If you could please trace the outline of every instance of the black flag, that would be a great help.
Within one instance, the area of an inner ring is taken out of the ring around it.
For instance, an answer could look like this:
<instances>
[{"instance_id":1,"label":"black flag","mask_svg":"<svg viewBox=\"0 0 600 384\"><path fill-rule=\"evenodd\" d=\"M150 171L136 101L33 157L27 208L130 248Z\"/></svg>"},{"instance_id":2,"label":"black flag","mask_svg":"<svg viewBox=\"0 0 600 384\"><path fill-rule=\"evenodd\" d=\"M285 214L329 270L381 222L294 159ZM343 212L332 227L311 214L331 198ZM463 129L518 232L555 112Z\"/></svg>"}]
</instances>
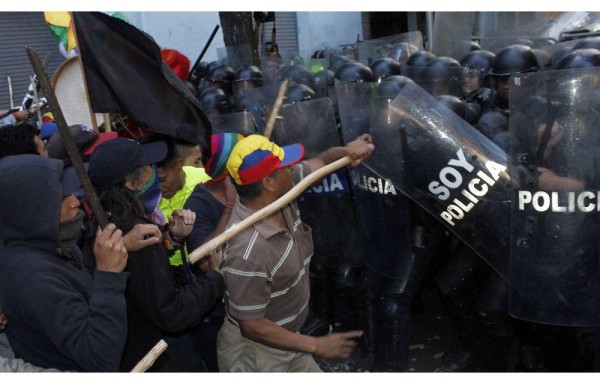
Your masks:
<instances>
[{"instance_id":1,"label":"black flag","mask_svg":"<svg viewBox=\"0 0 600 384\"><path fill-rule=\"evenodd\" d=\"M206 156L210 156L210 136L212 132L210 122L202 111L196 98L190 90L162 60L160 48L150 36L124 21L100 12L72 12L77 39L78 49L84 72L92 110L97 113L116 113L127 117L141 127L151 131L165 134L199 144Z\"/></svg>"}]
</instances>

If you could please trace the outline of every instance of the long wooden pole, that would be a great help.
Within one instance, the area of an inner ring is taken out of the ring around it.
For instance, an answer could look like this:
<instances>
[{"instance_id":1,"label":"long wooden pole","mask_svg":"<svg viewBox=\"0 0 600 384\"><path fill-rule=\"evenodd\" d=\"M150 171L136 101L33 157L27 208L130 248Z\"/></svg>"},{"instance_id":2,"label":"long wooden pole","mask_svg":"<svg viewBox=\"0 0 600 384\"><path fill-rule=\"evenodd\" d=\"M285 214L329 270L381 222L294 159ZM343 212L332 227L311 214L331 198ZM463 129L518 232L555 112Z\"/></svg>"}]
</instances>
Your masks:
<instances>
[{"instance_id":1,"label":"long wooden pole","mask_svg":"<svg viewBox=\"0 0 600 384\"><path fill-rule=\"evenodd\" d=\"M289 79L285 79L280 86L279 91L271 112L264 132L264 136L269 139L274 128L275 121L278 117L281 106L283 102L287 88L288 83Z\"/></svg>"},{"instance_id":2,"label":"long wooden pole","mask_svg":"<svg viewBox=\"0 0 600 384\"><path fill-rule=\"evenodd\" d=\"M168 345L162 338L144 357L131 371L136 373L143 372L147 371L154 363L157 359L166 349Z\"/></svg>"},{"instance_id":3,"label":"long wooden pole","mask_svg":"<svg viewBox=\"0 0 600 384\"><path fill-rule=\"evenodd\" d=\"M33 68L39 81L44 94L47 98L56 123L59 131L61 135L62 141L80 181L88 201L101 228L104 228L108 223L106 216L100 204L90 180L85 170L81 156L72 138L65 119L49 79L43 67L38 54L29 46L25 48Z\"/></svg>"},{"instance_id":4,"label":"long wooden pole","mask_svg":"<svg viewBox=\"0 0 600 384\"><path fill-rule=\"evenodd\" d=\"M352 159L346 156L313 172L303 179L293 188L284 195L274 202L256 212L236 225L229 228L218 236L207 242L189 254L190 263L195 263L216 249L221 245L251 226L255 223L268 217L282 208L298 196L311 185L323 177L331 173L352 163Z\"/></svg>"}]
</instances>

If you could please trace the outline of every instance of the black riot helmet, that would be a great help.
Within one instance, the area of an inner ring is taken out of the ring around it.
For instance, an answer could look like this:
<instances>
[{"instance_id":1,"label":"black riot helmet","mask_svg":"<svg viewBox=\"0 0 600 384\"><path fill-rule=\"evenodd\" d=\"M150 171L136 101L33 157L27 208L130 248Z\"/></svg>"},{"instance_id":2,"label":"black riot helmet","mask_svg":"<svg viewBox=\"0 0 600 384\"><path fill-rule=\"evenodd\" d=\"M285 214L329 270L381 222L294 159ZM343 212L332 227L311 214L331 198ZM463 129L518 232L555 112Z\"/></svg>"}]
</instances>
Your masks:
<instances>
[{"instance_id":1,"label":"black riot helmet","mask_svg":"<svg viewBox=\"0 0 600 384\"><path fill-rule=\"evenodd\" d=\"M352 60L343 56L332 56L329 61L330 63L328 68L334 72L334 73L343 65L348 62L351 62Z\"/></svg>"},{"instance_id":2,"label":"black riot helmet","mask_svg":"<svg viewBox=\"0 0 600 384\"><path fill-rule=\"evenodd\" d=\"M576 49L567 54L560 59L556 65L556 69L588 68L600 66L600 50L596 49L588 48L583 49Z\"/></svg>"},{"instance_id":3,"label":"black riot helmet","mask_svg":"<svg viewBox=\"0 0 600 384\"><path fill-rule=\"evenodd\" d=\"M252 65L248 65L242 67L237 70L234 78L233 83L232 89L234 97L239 98L242 94L244 89L254 88L262 86L262 73L260 69L256 66Z\"/></svg>"},{"instance_id":4,"label":"black riot helmet","mask_svg":"<svg viewBox=\"0 0 600 384\"><path fill-rule=\"evenodd\" d=\"M470 52L461 59L460 64L464 69L463 74L463 78L465 82L464 86L464 90L466 94L476 91L482 86L488 87L487 76L493 64L495 55L491 51L483 50L476 50Z\"/></svg>"},{"instance_id":5,"label":"black riot helmet","mask_svg":"<svg viewBox=\"0 0 600 384\"><path fill-rule=\"evenodd\" d=\"M231 83L235 77L235 71L230 66L223 64L212 68L211 68L204 79L207 87L217 87L223 89L227 95L232 95Z\"/></svg>"},{"instance_id":6,"label":"black riot helmet","mask_svg":"<svg viewBox=\"0 0 600 384\"><path fill-rule=\"evenodd\" d=\"M600 36L590 36L592 37L587 37L578 41L574 46L573 44L572 50L588 48L591 48L600 50Z\"/></svg>"},{"instance_id":7,"label":"black riot helmet","mask_svg":"<svg viewBox=\"0 0 600 384\"><path fill-rule=\"evenodd\" d=\"M315 91L310 87L304 84L292 84L287 90L285 96L285 103L294 103L309 100L315 99L316 95Z\"/></svg>"},{"instance_id":8,"label":"black riot helmet","mask_svg":"<svg viewBox=\"0 0 600 384\"><path fill-rule=\"evenodd\" d=\"M335 73L335 78L341 81L354 82L372 82L377 80L371 69L366 65L362 63L353 61L343 64Z\"/></svg>"},{"instance_id":9,"label":"black riot helmet","mask_svg":"<svg viewBox=\"0 0 600 384\"><path fill-rule=\"evenodd\" d=\"M407 77L399 75L395 75L384 78L380 83L378 89L380 97L386 99L395 99L402 89L408 84L414 84L414 81Z\"/></svg>"},{"instance_id":10,"label":"black riot helmet","mask_svg":"<svg viewBox=\"0 0 600 384\"><path fill-rule=\"evenodd\" d=\"M430 60L436 57L436 55L431 52L427 51L419 51L410 55L405 63L407 65L417 67L422 67L426 65Z\"/></svg>"},{"instance_id":11,"label":"black riot helmet","mask_svg":"<svg viewBox=\"0 0 600 384\"><path fill-rule=\"evenodd\" d=\"M472 41L472 39L469 43L469 48L471 52L476 51L481 49L480 45L476 41Z\"/></svg>"},{"instance_id":12,"label":"black riot helmet","mask_svg":"<svg viewBox=\"0 0 600 384\"><path fill-rule=\"evenodd\" d=\"M482 74L487 74L492 67L495 58L495 54L490 51L484 50L476 50L470 52L466 55L460 60L460 64L464 67L468 67L477 68Z\"/></svg>"},{"instance_id":13,"label":"black riot helmet","mask_svg":"<svg viewBox=\"0 0 600 384\"><path fill-rule=\"evenodd\" d=\"M458 97L451 95L440 95L436 96L437 100L441 102L445 106L456 114L468 123L472 125L478 122L481 113L480 108L478 104L474 103L469 103L458 98Z\"/></svg>"},{"instance_id":14,"label":"black riot helmet","mask_svg":"<svg viewBox=\"0 0 600 384\"><path fill-rule=\"evenodd\" d=\"M279 82L289 78L289 85L298 84L303 84L313 88L315 87L315 82L314 75L305 65L299 64L295 64L293 65L285 66L280 69L278 75Z\"/></svg>"},{"instance_id":15,"label":"black riot helmet","mask_svg":"<svg viewBox=\"0 0 600 384\"><path fill-rule=\"evenodd\" d=\"M405 42L401 42L395 44L387 50L387 57L395 60L401 63L405 62L412 54L419 51L417 47L412 44Z\"/></svg>"},{"instance_id":16,"label":"black riot helmet","mask_svg":"<svg viewBox=\"0 0 600 384\"><path fill-rule=\"evenodd\" d=\"M333 71L329 69L324 69L314 74L315 82L315 87L314 89L317 94L317 97L325 97L330 96L329 90L334 87L334 75L335 75Z\"/></svg>"},{"instance_id":17,"label":"black riot helmet","mask_svg":"<svg viewBox=\"0 0 600 384\"><path fill-rule=\"evenodd\" d=\"M226 113L231 112L232 108L232 104L230 99L228 95L220 88L211 87L204 90L198 97L202 109L207 115L218 114L222 114Z\"/></svg>"},{"instance_id":18,"label":"black riot helmet","mask_svg":"<svg viewBox=\"0 0 600 384\"><path fill-rule=\"evenodd\" d=\"M496 54L492 68L489 73L492 87L496 92L491 103L496 107L506 111L508 110L508 80L510 75L521 73L534 72L539 70L538 61L532 49L528 46L520 44L514 44L503 48Z\"/></svg>"},{"instance_id":19,"label":"black riot helmet","mask_svg":"<svg viewBox=\"0 0 600 384\"><path fill-rule=\"evenodd\" d=\"M446 94L457 95L461 94L462 74L462 67L458 61L450 57L445 56L441 56L430 59L423 68L419 80L414 80L418 83L427 91L434 96Z\"/></svg>"},{"instance_id":20,"label":"black riot helmet","mask_svg":"<svg viewBox=\"0 0 600 384\"><path fill-rule=\"evenodd\" d=\"M495 56L492 68L489 73L492 76L509 76L516 73L524 73L538 71L539 67L536 57L532 49L528 46L520 44L514 44L501 49Z\"/></svg>"},{"instance_id":21,"label":"black riot helmet","mask_svg":"<svg viewBox=\"0 0 600 384\"><path fill-rule=\"evenodd\" d=\"M374 60L370 67L374 75L380 79L390 76L395 75L401 75L401 67L400 63L396 60L388 57L384 58L381 58Z\"/></svg>"}]
</instances>

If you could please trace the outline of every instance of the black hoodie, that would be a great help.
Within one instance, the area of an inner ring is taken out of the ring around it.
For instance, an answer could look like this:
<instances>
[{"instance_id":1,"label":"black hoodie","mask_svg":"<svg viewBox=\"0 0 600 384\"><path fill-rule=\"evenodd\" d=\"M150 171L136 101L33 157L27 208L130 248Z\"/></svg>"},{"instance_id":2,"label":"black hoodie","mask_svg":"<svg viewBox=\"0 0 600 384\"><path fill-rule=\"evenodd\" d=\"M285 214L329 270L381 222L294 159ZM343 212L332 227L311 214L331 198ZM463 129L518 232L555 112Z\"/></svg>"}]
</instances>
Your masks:
<instances>
[{"instance_id":1,"label":"black hoodie","mask_svg":"<svg viewBox=\"0 0 600 384\"><path fill-rule=\"evenodd\" d=\"M127 335L126 307L124 293L128 273L116 273L95 271L93 278L81 268L80 251L74 252L75 259L65 257L59 246L59 227L62 198L61 179L63 162L34 155L7 156L0 161L0 179L2 183L0 190L0 282L0 306L8 319L7 336L17 357L40 367L74 371L117 371Z\"/></svg>"}]
</instances>

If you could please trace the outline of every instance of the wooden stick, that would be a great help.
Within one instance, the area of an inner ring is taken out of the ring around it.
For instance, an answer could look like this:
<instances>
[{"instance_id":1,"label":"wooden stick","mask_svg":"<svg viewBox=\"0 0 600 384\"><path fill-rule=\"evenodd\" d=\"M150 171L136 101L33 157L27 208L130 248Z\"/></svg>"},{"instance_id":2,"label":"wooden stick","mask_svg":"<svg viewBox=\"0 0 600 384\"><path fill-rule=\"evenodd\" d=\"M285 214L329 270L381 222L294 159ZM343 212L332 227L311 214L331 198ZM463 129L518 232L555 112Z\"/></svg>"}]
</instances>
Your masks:
<instances>
[{"instance_id":1,"label":"wooden stick","mask_svg":"<svg viewBox=\"0 0 600 384\"><path fill-rule=\"evenodd\" d=\"M59 131L65 148L83 188L88 201L101 228L104 228L108 223L107 217L102 208L89 178L84 167L82 158L78 151L70 132L56 96L46 73L43 69L41 61L37 53L31 47L27 46L25 48L33 68L40 83L41 88L46 96Z\"/></svg>"},{"instance_id":2,"label":"wooden stick","mask_svg":"<svg viewBox=\"0 0 600 384\"><path fill-rule=\"evenodd\" d=\"M111 132L112 128L111 127L111 114L109 113L105 113L103 114L104 122L104 128L105 132Z\"/></svg>"},{"instance_id":3,"label":"wooden stick","mask_svg":"<svg viewBox=\"0 0 600 384\"><path fill-rule=\"evenodd\" d=\"M136 373L143 372L147 371L154 363L157 359L166 349L168 345L162 338L144 357L131 371Z\"/></svg>"},{"instance_id":4,"label":"wooden stick","mask_svg":"<svg viewBox=\"0 0 600 384\"><path fill-rule=\"evenodd\" d=\"M270 115L263 135L267 138L271 138L270 137L274 128L274 125L277 118L287 89L288 79L285 79L281 85Z\"/></svg>"},{"instance_id":5,"label":"wooden stick","mask_svg":"<svg viewBox=\"0 0 600 384\"><path fill-rule=\"evenodd\" d=\"M37 90L33 76L30 76L30 83L31 83L34 95L34 100L36 104L36 106L39 106L39 99L38 95ZM38 121L41 123L42 121L42 116L40 108L36 108L37 110Z\"/></svg>"},{"instance_id":6,"label":"wooden stick","mask_svg":"<svg viewBox=\"0 0 600 384\"><path fill-rule=\"evenodd\" d=\"M231 239L255 223L270 216L282 208L293 200L311 185L326 175L346 166L352 163L352 159L346 156L313 172L303 179L293 188L284 195L274 202L256 212L236 225L229 228L218 236L207 242L189 254L190 263L194 263L218 248L222 244Z\"/></svg>"},{"instance_id":7,"label":"wooden stick","mask_svg":"<svg viewBox=\"0 0 600 384\"><path fill-rule=\"evenodd\" d=\"M7 76L8 87L9 89L10 107L11 110L14 109L13 95L13 91L12 86L11 76Z\"/></svg>"}]
</instances>

